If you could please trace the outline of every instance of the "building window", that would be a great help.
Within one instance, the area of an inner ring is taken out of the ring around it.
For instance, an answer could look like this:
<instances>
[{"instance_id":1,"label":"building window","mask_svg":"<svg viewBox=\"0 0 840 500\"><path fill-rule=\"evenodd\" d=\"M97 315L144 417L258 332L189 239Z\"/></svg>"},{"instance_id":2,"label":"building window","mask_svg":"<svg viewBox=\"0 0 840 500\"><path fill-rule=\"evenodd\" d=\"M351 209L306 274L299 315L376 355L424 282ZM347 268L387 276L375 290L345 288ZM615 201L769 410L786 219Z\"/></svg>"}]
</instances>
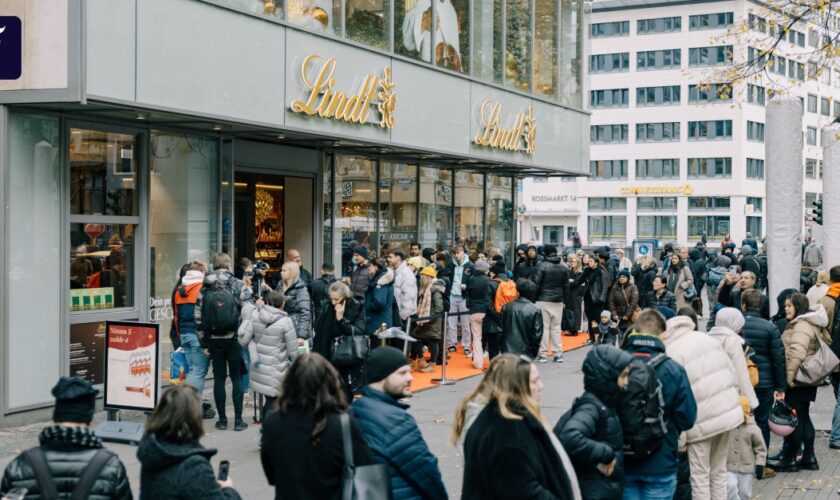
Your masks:
<instances>
[{"instance_id":1,"label":"building window","mask_svg":"<svg viewBox=\"0 0 840 500\"><path fill-rule=\"evenodd\" d=\"M693 211L702 210L708 211L729 210L730 206L730 198L726 197L688 197L688 209Z\"/></svg>"},{"instance_id":2,"label":"building window","mask_svg":"<svg viewBox=\"0 0 840 500\"><path fill-rule=\"evenodd\" d=\"M590 56L590 73L629 72L629 52L620 53L593 55Z\"/></svg>"},{"instance_id":3,"label":"building window","mask_svg":"<svg viewBox=\"0 0 840 500\"><path fill-rule=\"evenodd\" d=\"M590 34L591 38L611 37L618 36L629 36L630 28L629 30L630 22L628 21L618 21L614 22L594 23L591 25Z\"/></svg>"},{"instance_id":4,"label":"building window","mask_svg":"<svg viewBox=\"0 0 840 500\"><path fill-rule=\"evenodd\" d=\"M717 83L706 85L689 85L689 103L703 103L719 101L730 101L732 92L732 84L728 83Z\"/></svg>"},{"instance_id":5,"label":"building window","mask_svg":"<svg viewBox=\"0 0 840 500\"><path fill-rule=\"evenodd\" d=\"M453 0L449 2L434 3L434 14L438 28L432 36L431 31L432 5L428 2L394 2L395 18L394 49L396 53L431 63L433 52L435 56L435 65L463 73L469 74L470 34L470 21L469 2L464 0ZM307 3L296 1L297 5ZM432 49L433 44L437 46L437 50Z\"/></svg>"},{"instance_id":6,"label":"building window","mask_svg":"<svg viewBox=\"0 0 840 500\"><path fill-rule=\"evenodd\" d=\"M776 73L782 76L786 76L787 66L787 59L783 57L779 56L770 56L768 60L767 66L771 71Z\"/></svg>"},{"instance_id":7,"label":"building window","mask_svg":"<svg viewBox=\"0 0 840 500\"><path fill-rule=\"evenodd\" d=\"M390 35L389 35L391 20L390 0L373 0L365 2L346 2L346 34L347 38L366 45L386 50L390 48ZM421 20L417 19L418 27Z\"/></svg>"},{"instance_id":8,"label":"building window","mask_svg":"<svg viewBox=\"0 0 840 500\"><path fill-rule=\"evenodd\" d=\"M670 69L679 69L681 66L681 49L667 49L663 50L643 51L637 52L637 70Z\"/></svg>"},{"instance_id":9,"label":"building window","mask_svg":"<svg viewBox=\"0 0 840 500\"><path fill-rule=\"evenodd\" d=\"M703 67L730 64L732 63L733 48L730 44L724 46L689 48L689 67Z\"/></svg>"},{"instance_id":10,"label":"building window","mask_svg":"<svg viewBox=\"0 0 840 500\"><path fill-rule=\"evenodd\" d=\"M835 101L833 106L834 108L834 116L836 117L840 117L840 101Z\"/></svg>"},{"instance_id":11,"label":"building window","mask_svg":"<svg viewBox=\"0 0 840 500\"><path fill-rule=\"evenodd\" d=\"M559 246L564 243L563 226L546 226L542 226L543 237L542 239L544 244Z\"/></svg>"},{"instance_id":12,"label":"building window","mask_svg":"<svg viewBox=\"0 0 840 500\"><path fill-rule=\"evenodd\" d=\"M595 90L591 91L590 106L592 108L619 108L628 107L629 101L629 89L625 88L626 89L617 89Z\"/></svg>"},{"instance_id":13,"label":"building window","mask_svg":"<svg viewBox=\"0 0 840 500\"><path fill-rule=\"evenodd\" d=\"M732 138L732 120L712 120L708 121L688 121L688 137L690 141L715 140L727 140Z\"/></svg>"},{"instance_id":14,"label":"building window","mask_svg":"<svg viewBox=\"0 0 840 500\"><path fill-rule=\"evenodd\" d=\"M751 30L758 31L762 33L765 33L767 29L767 23L765 18L752 14L748 14L748 28Z\"/></svg>"},{"instance_id":15,"label":"building window","mask_svg":"<svg viewBox=\"0 0 840 500\"><path fill-rule=\"evenodd\" d=\"M765 106L766 102L766 98L767 92L765 87L751 84L748 84L747 89L747 94L748 102L752 104L756 104L761 106Z\"/></svg>"},{"instance_id":16,"label":"building window","mask_svg":"<svg viewBox=\"0 0 840 500\"><path fill-rule=\"evenodd\" d=\"M818 100L817 96L812 94L808 94L807 99L807 108L808 112L813 113L817 113L817 106Z\"/></svg>"},{"instance_id":17,"label":"building window","mask_svg":"<svg viewBox=\"0 0 840 500\"><path fill-rule=\"evenodd\" d=\"M609 197L605 198L601 197L588 198L588 206L589 210L602 211L624 211L627 207L627 199L620 197Z\"/></svg>"},{"instance_id":18,"label":"building window","mask_svg":"<svg viewBox=\"0 0 840 500\"><path fill-rule=\"evenodd\" d=\"M792 60L788 60L788 78L795 79L801 81L805 81L805 66L803 63L799 63L791 59ZM781 74L784 74L784 69L782 66L782 70Z\"/></svg>"},{"instance_id":19,"label":"building window","mask_svg":"<svg viewBox=\"0 0 840 500\"><path fill-rule=\"evenodd\" d=\"M505 83L509 86L522 91L529 91L531 87L531 57L532 35L531 21L532 13L531 8L532 4L530 0L506 0L506 36L505 59Z\"/></svg>"},{"instance_id":20,"label":"building window","mask_svg":"<svg viewBox=\"0 0 840 500\"><path fill-rule=\"evenodd\" d=\"M637 88L637 97L636 102L637 106L651 106L674 105L679 105L681 100L681 88L678 84L674 86L648 87L641 87Z\"/></svg>"},{"instance_id":21,"label":"building window","mask_svg":"<svg viewBox=\"0 0 840 500\"><path fill-rule=\"evenodd\" d=\"M822 97L820 100L820 114L824 116L831 116L831 102L828 98Z\"/></svg>"},{"instance_id":22,"label":"building window","mask_svg":"<svg viewBox=\"0 0 840 500\"><path fill-rule=\"evenodd\" d=\"M641 215L637 217L637 238L675 239L677 235L677 216L673 215L667 216Z\"/></svg>"},{"instance_id":23,"label":"building window","mask_svg":"<svg viewBox=\"0 0 840 500\"><path fill-rule=\"evenodd\" d=\"M627 179L627 160L594 160L590 162L590 180L609 179Z\"/></svg>"},{"instance_id":24,"label":"building window","mask_svg":"<svg viewBox=\"0 0 840 500\"><path fill-rule=\"evenodd\" d=\"M751 233L754 236L763 234L762 229L762 217L750 216L746 216L746 231Z\"/></svg>"},{"instance_id":25,"label":"building window","mask_svg":"<svg viewBox=\"0 0 840 500\"><path fill-rule=\"evenodd\" d=\"M753 47L748 47L748 63L757 67L762 68L767 66L768 71L772 69L769 65L770 57L770 53L762 49L758 49Z\"/></svg>"},{"instance_id":26,"label":"building window","mask_svg":"<svg viewBox=\"0 0 840 500\"><path fill-rule=\"evenodd\" d=\"M502 18L501 14L502 6L501 0L488 0L481 2L473 2L473 44L474 52L473 74L480 79L497 83L502 83L503 62Z\"/></svg>"},{"instance_id":27,"label":"building window","mask_svg":"<svg viewBox=\"0 0 840 500\"><path fill-rule=\"evenodd\" d=\"M806 47L806 38L804 33L794 30L790 30L788 33L788 39L789 43L794 44L800 47Z\"/></svg>"},{"instance_id":28,"label":"building window","mask_svg":"<svg viewBox=\"0 0 840 500\"><path fill-rule=\"evenodd\" d=\"M808 145L812 145L816 146L818 144L817 135L817 129L814 127L807 127L806 136L806 141Z\"/></svg>"},{"instance_id":29,"label":"building window","mask_svg":"<svg viewBox=\"0 0 840 500\"><path fill-rule=\"evenodd\" d=\"M455 241L464 246L468 253L485 250L484 245L483 223L484 219L484 174L462 170L456 170L455 185L455 208L454 212L455 222Z\"/></svg>"},{"instance_id":30,"label":"building window","mask_svg":"<svg viewBox=\"0 0 840 500\"><path fill-rule=\"evenodd\" d=\"M765 125L759 122L747 121L747 139L753 141L764 142L764 135Z\"/></svg>"},{"instance_id":31,"label":"building window","mask_svg":"<svg viewBox=\"0 0 840 500\"><path fill-rule=\"evenodd\" d=\"M677 197L639 197L637 200L637 210L652 210L677 211Z\"/></svg>"},{"instance_id":32,"label":"building window","mask_svg":"<svg viewBox=\"0 0 840 500\"><path fill-rule=\"evenodd\" d=\"M681 17L664 17L666 18L645 19L637 21L637 34L648 34L672 32L676 32L681 31Z\"/></svg>"},{"instance_id":33,"label":"building window","mask_svg":"<svg viewBox=\"0 0 840 500\"><path fill-rule=\"evenodd\" d=\"M688 178L730 178L732 174L732 157L721 157L719 158L690 158L688 161Z\"/></svg>"},{"instance_id":34,"label":"building window","mask_svg":"<svg viewBox=\"0 0 840 500\"><path fill-rule=\"evenodd\" d=\"M590 128L590 139L591 143L628 143L628 124L612 124L610 125L592 125Z\"/></svg>"},{"instance_id":35,"label":"building window","mask_svg":"<svg viewBox=\"0 0 840 500\"><path fill-rule=\"evenodd\" d=\"M693 15L689 17L689 30L696 30L722 28L732 25L734 21L734 12L726 12L721 13L698 15Z\"/></svg>"},{"instance_id":36,"label":"building window","mask_svg":"<svg viewBox=\"0 0 840 500\"><path fill-rule=\"evenodd\" d=\"M514 230L515 218L513 204L513 181L511 177L491 174L487 174L487 205L486 210L487 216L485 249L490 252L495 248L499 250L506 260L512 259L513 251Z\"/></svg>"},{"instance_id":37,"label":"building window","mask_svg":"<svg viewBox=\"0 0 840 500\"><path fill-rule=\"evenodd\" d=\"M535 2L535 29L533 70L534 76L534 91L542 96L556 97L558 87L557 83L558 75L558 27L557 16L560 3L553 2Z\"/></svg>"},{"instance_id":38,"label":"building window","mask_svg":"<svg viewBox=\"0 0 840 500\"><path fill-rule=\"evenodd\" d=\"M817 160L808 158L805 162L805 177L809 179L817 179Z\"/></svg>"},{"instance_id":39,"label":"building window","mask_svg":"<svg viewBox=\"0 0 840 500\"><path fill-rule=\"evenodd\" d=\"M439 249L450 248L453 243L453 179L451 170L428 167L420 167L420 214L419 241L423 248L429 247ZM353 250L345 250L346 253ZM365 241L360 239L356 241Z\"/></svg>"},{"instance_id":40,"label":"building window","mask_svg":"<svg viewBox=\"0 0 840 500\"><path fill-rule=\"evenodd\" d=\"M641 123L636 125L636 142L678 142L680 139L680 122L665 122L663 123Z\"/></svg>"},{"instance_id":41,"label":"building window","mask_svg":"<svg viewBox=\"0 0 840 500\"><path fill-rule=\"evenodd\" d=\"M645 178L658 179L679 178L680 175L679 170L680 159L641 159L636 161L636 178L641 179Z\"/></svg>"},{"instance_id":42,"label":"building window","mask_svg":"<svg viewBox=\"0 0 840 500\"><path fill-rule=\"evenodd\" d=\"M818 31L814 29L809 29L808 36L808 46L815 48L819 45L820 37Z\"/></svg>"},{"instance_id":43,"label":"building window","mask_svg":"<svg viewBox=\"0 0 840 500\"><path fill-rule=\"evenodd\" d=\"M746 174L748 179L755 179L764 180L764 160L760 159L748 158L746 160L746 167L747 165Z\"/></svg>"},{"instance_id":44,"label":"building window","mask_svg":"<svg viewBox=\"0 0 840 500\"><path fill-rule=\"evenodd\" d=\"M710 238L721 238L730 233L730 216L688 216L688 237L694 239L700 239L705 235Z\"/></svg>"},{"instance_id":45,"label":"building window","mask_svg":"<svg viewBox=\"0 0 840 500\"><path fill-rule=\"evenodd\" d=\"M583 11L588 7L585 2L574 0L563 0L559 2L560 8L560 22L559 31L563 40L559 45L559 60L558 65L559 72L560 104L581 108L584 104L583 83L583 72L586 65L586 57L584 53L583 28L588 22L590 16ZM629 54L626 61L629 68ZM474 4L485 3L473 1Z\"/></svg>"},{"instance_id":46,"label":"building window","mask_svg":"<svg viewBox=\"0 0 840 500\"><path fill-rule=\"evenodd\" d=\"M405 251L409 250L410 243L417 240L416 208L417 179L418 173L416 165L400 163L380 162L379 192L379 227L380 247L384 249L398 246Z\"/></svg>"},{"instance_id":47,"label":"building window","mask_svg":"<svg viewBox=\"0 0 840 500\"><path fill-rule=\"evenodd\" d=\"M596 240L615 239L626 238L626 216L588 216L588 229L589 227L588 241Z\"/></svg>"},{"instance_id":48,"label":"building window","mask_svg":"<svg viewBox=\"0 0 840 500\"><path fill-rule=\"evenodd\" d=\"M763 198L753 197L747 197L746 201L747 207L751 206L753 213L761 213L763 210ZM752 233L755 234L760 234L758 233ZM749 212L749 207L748 210Z\"/></svg>"}]
</instances>

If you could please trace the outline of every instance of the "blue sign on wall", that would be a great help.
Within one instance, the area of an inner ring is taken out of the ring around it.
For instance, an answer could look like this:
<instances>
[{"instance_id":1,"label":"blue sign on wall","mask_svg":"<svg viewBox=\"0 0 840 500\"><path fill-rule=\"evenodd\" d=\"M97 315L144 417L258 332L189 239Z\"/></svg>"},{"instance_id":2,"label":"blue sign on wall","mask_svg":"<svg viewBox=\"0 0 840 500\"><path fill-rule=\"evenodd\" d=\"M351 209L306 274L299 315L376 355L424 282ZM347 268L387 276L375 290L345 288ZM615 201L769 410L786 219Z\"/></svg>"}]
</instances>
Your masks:
<instances>
[{"instance_id":1,"label":"blue sign on wall","mask_svg":"<svg viewBox=\"0 0 840 500\"><path fill-rule=\"evenodd\" d=\"M22 27L20 18L15 16L0 16L0 79L5 80L15 80L19 78L22 72Z\"/></svg>"}]
</instances>

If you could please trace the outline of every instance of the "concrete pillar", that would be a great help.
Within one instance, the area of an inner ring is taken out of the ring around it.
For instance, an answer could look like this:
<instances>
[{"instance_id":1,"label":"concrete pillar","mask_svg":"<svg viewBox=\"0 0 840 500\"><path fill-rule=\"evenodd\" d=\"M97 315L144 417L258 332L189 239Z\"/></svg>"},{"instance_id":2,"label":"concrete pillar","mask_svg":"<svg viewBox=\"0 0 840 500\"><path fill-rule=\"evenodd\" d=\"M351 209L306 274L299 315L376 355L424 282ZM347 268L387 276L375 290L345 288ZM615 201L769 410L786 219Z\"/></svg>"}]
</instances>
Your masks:
<instances>
[{"instance_id":1,"label":"concrete pillar","mask_svg":"<svg viewBox=\"0 0 840 500\"><path fill-rule=\"evenodd\" d=\"M803 215L803 149L802 104L797 97L781 97L772 99L767 103L765 129L766 133L765 150L767 223L766 242L769 264L768 274L771 314L778 308L774 297L782 290L788 288L798 288L801 262L801 238Z\"/></svg>"},{"instance_id":2,"label":"concrete pillar","mask_svg":"<svg viewBox=\"0 0 840 500\"><path fill-rule=\"evenodd\" d=\"M817 244L822 246L824 251L823 266L827 269L840 263L840 211L840 124L835 123L822 132L823 158L824 165L823 174L823 187L822 192L824 225L822 227L822 238L817 240Z\"/></svg>"}]
</instances>

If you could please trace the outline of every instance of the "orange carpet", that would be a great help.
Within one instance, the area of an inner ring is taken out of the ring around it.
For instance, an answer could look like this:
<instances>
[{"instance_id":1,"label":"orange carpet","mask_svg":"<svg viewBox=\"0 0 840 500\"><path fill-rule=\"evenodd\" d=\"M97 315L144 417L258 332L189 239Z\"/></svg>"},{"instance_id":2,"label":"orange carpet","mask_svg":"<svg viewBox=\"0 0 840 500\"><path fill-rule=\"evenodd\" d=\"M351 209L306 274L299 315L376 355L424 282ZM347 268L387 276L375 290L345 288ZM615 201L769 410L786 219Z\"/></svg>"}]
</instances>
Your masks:
<instances>
[{"instance_id":1,"label":"orange carpet","mask_svg":"<svg viewBox=\"0 0 840 500\"><path fill-rule=\"evenodd\" d=\"M460 380L482 374L482 370L478 370L473 367L472 361L465 356L461 347L459 344L457 353L449 353L446 375L447 379L456 380ZM411 384L412 390L416 392L436 387L439 385L432 382L432 378L441 378L441 366L436 366L436 370L430 373L413 372L414 379ZM584 347L584 341L588 339L587 333L582 333L577 336L562 336L563 350L567 352ZM489 363L489 361L485 361L485 368Z\"/></svg>"}]
</instances>

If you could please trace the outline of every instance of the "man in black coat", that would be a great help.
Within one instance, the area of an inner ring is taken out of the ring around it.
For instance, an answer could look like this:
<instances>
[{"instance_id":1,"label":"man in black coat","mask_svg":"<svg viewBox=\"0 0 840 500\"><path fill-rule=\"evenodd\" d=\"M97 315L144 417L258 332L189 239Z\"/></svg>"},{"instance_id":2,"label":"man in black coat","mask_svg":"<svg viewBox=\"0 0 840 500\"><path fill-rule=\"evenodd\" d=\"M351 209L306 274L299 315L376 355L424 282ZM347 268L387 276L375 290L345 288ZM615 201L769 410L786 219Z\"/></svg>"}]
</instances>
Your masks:
<instances>
[{"instance_id":1,"label":"man in black coat","mask_svg":"<svg viewBox=\"0 0 840 500\"><path fill-rule=\"evenodd\" d=\"M536 304L542 312L543 322L543 332L537 362L546 363L549 347L553 353L553 362L563 362L561 332L564 303L569 291L569 270L557 253L556 247L552 245L545 245L543 249L545 258L538 268L534 281L537 289L536 294Z\"/></svg>"},{"instance_id":2,"label":"man in black coat","mask_svg":"<svg viewBox=\"0 0 840 500\"><path fill-rule=\"evenodd\" d=\"M629 365L633 359L631 355L612 346L601 345L594 347L587 355L582 366L585 393L574 401L570 413L561 418L554 430L573 462L584 499L616 499L622 496L624 470L623 437L621 423L616 413L616 409L620 403L622 391L628 384Z\"/></svg>"},{"instance_id":3,"label":"man in black coat","mask_svg":"<svg viewBox=\"0 0 840 500\"><path fill-rule=\"evenodd\" d=\"M521 278L527 279L533 281L538 270L538 263L539 265L537 250L538 249L532 245L527 247L526 258L517 264L514 270L514 279L518 280Z\"/></svg>"},{"instance_id":4,"label":"man in black coat","mask_svg":"<svg viewBox=\"0 0 840 500\"><path fill-rule=\"evenodd\" d=\"M330 285L336 281L335 273L335 269L332 263L326 262L321 266L321 276L313 281L311 286L312 290L312 294L311 298L313 306L313 317L317 319L323 311L329 299L328 290Z\"/></svg>"},{"instance_id":5,"label":"man in black coat","mask_svg":"<svg viewBox=\"0 0 840 500\"><path fill-rule=\"evenodd\" d=\"M96 390L85 380L78 377L62 377L51 391L56 400L53 416L54 424L43 429L39 436L40 446L21 453L6 467L0 486L0 496L16 488L28 488L27 497L52 498L68 498L80 482L90 463L99 468L86 493L77 492L85 498L132 499L132 495L124 466L116 454L103 448L102 442L90 428L95 409ZM52 486L56 491L51 495L47 494L45 485L40 483L31 462L30 455L44 457L47 475L54 476Z\"/></svg>"},{"instance_id":6,"label":"man in black coat","mask_svg":"<svg viewBox=\"0 0 840 500\"><path fill-rule=\"evenodd\" d=\"M502 330L504 334L504 341L502 345L502 351L517 354L524 354L534 358L538 353L543 330L542 314L541 310L525 297L533 296L536 286L529 280L521 278L516 281L516 287L519 297L503 307L501 315Z\"/></svg>"},{"instance_id":7,"label":"man in black coat","mask_svg":"<svg viewBox=\"0 0 840 500\"><path fill-rule=\"evenodd\" d=\"M369 287L371 277L370 272L370 266L369 262L370 258L367 248L363 246L358 246L353 251L353 260L355 267L350 277L349 285L352 295L363 302Z\"/></svg>"},{"instance_id":8,"label":"man in black coat","mask_svg":"<svg viewBox=\"0 0 840 500\"><path fill-rule=\"evenodd\" d=\"M747 344L754 352L752 359L758 366L759 374L759 381L755 388L755 393L759 402L759 406L754 413L756 423L761 430L765 443L769 446L769 433L768 420L774 401L778 399L784 399L786 384L786 366L785 351L780 334L775 325L768 320L763 318L760 311L762 303L766 297L757 290L752 289L742 292L740 306L745 318L745 323L740 332Z\"/></svg>"},{"instance_id":9,"label":"man in black coat","mask_svg":"<svg viewBox=\"0 0 840 500\"><path fill-rule=\"evenodd\" d=\"M724 282L720 289L718 300L724 307L733 307L737 309L741 309L741 296L743 292L749 289L755 289L757 281L757 275L750 271L742 271L740 275L729 273L724 277ZM760 310L761 317L769 320L769 301L767 297L762 294Z\"/></svg>"},{"instance_id":10,"label":"man in black coat","mask_svg":"<svg viewBox=\"0 0 840 500\"><path fill-rule=\"evenodd\" d=\"M472 336L472 360L474 368L481 370L484 366L485 355L482 336L485 317L488 306L492 307L494 296L494 290L491 279L487 274L490 268L488 262L484 260L477 260L473 266L473 271L466 288L465 293L469 313L470 329Z\"/></svg>"},{"instance_id":11,"label":"man in black coat","mask_svg":"<svg viewBox=\"0 0 840 500\"><path fill-rule=\"evenodd\" d=\"M652 290L646 294L646 307L655 309L661 306L666 307L672 310L676 311L676 298L674 294L667 289L666 279L662 276L654 276L652 283Z\"/></svg>"}]
</instances>

